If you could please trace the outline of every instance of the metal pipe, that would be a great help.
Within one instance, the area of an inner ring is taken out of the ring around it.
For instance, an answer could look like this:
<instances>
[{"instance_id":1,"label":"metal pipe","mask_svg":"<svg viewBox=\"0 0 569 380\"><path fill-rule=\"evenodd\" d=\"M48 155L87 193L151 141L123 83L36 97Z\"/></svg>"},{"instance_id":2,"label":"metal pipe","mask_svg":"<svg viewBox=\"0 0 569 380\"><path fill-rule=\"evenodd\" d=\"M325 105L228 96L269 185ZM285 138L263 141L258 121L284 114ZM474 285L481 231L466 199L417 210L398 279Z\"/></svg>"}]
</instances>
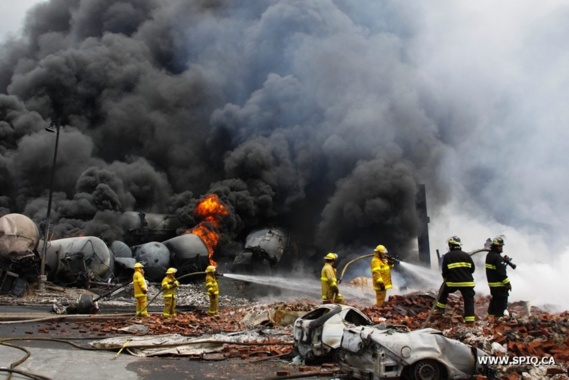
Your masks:
<instances>
[{"instance_id":1,"label":"metal pipe","mask_svg":"<svg viewBox=\"0 0 569 380\"><path fill-rule=\"evenodd\" d=\"M44 238L42 250L41 260L40 267L40 276L38 286L38 290L43 291L45 290L45 285L47 278L45 271L45 266L47 247L47 242L49 234L51 207L53 195L53 189L55 174L57 156L59 137L60 131L60 127L59 123L52 122L50 127L44 129L47 131L53 133L54 131L53 127L55 126L55 131L56 135L51 174L47 209L46 222Z\"/></svg>"}]
</instances>

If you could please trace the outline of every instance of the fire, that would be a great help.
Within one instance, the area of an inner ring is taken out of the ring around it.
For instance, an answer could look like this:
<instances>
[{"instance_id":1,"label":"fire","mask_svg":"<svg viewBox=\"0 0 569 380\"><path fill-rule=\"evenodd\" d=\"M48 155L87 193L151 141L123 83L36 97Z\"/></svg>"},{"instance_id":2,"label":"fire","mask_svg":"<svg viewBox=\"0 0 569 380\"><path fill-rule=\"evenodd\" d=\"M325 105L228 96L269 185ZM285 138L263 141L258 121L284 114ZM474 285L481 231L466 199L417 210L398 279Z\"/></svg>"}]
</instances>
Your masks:
<instances>
[{"instance_id":1,"label":"fire","mask_svg":"<svg viewBox=\"0 0 569 380\"><path fill-rule=\"evenodd\" d=\"M201 217L202 221L189 232L199 236L207 247L210 264L214 265L218 264L213 259L214 250L220 238L219 229L221 219L229 213L227 209L216 194L208 194L198 203L193 212L196 216Z\"/></svg>"}]
</instances>

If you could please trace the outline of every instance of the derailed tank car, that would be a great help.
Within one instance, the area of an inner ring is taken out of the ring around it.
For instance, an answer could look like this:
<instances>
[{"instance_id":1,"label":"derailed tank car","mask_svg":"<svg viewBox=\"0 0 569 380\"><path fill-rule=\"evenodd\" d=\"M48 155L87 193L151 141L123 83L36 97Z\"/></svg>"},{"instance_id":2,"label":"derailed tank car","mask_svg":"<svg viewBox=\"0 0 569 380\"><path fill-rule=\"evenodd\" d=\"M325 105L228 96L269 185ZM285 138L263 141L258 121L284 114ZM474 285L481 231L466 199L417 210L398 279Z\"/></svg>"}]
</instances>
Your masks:
<instances>
[{"instance_id":1,"label":"derailed tank car","mask_svg":"<svg viewBox=\"0 0 569 380\"><path fill-rule=\"evenodd\" d=\"M270 274L274 272L290 245L290 240L288 235L283 229L277 228L266 228L251 232L246 239L244 249L234 260L232 270L237 273L260 274Z\"/></svg>"},{"instance_id":2,"label":"derailed tank car","mask_svg":"<svg viewBox=\"0 0 569 380\"><path fill-rule=\"evenodd\" d=\"M112 274L113 259L110 251L104 241L96 237L75 237L49 241L47 244L45 263L48 280L68 285L72 284L88 288L92 281L107 281ZM40 253L43 248L43 241L39 246Z\"/></svg>"},{"instance_id":3,"label":"derailed tank car","mask_svg":"<svg viewBox=\"0 0 569 380\"><path fill-rule=\"evenodd\" d=\"M0 281L2 284L0 292L4 292L12 289L14 283L25 284L25 281L32 281L36 279L39 272L40 263L39 256L36 251L39 240L39 232L35 223L29 218L22 214L12 213L0 217ZM25 286L18 286L18 290L12 294L22 295L25 290Z\"/></svg>"},{"instance_id":4,"label":"derailed tank car","mask_svg":"<svg viewBox=\"0 0 569 380\"><path fill-rule=\"evenodd\" d=\"M0 258L4 264L21 259L28 256L33 256L39 241L39 232L35 223L29 218L22 214L12 213L0 217Z\"/></svg>"},{"instance_id":5,"label":"derailed tank car","mask_svg":"<svg viewBox=\"0 0 569 380\"><path fill-rule=\"evenodd\" d=\"M163 241L176 236L176 231L181 225L179 219L174 215L138 212L134 211L126 211L121 215L120 222L121 226L125 232L124 235L124 240L129 246L138 245L154 241Z\"/></svg>"},{"instance_id":6,"label":"derailed tank car","mask_svg":"<svg viewBox=\"0 0 569 380\"><path fill-rule=\"evenodd\" d=\"M164 278L166 271L170 265L170 251L163 243L157 242L150 242L144 244L132 247L132 251L136 262L141 262L144 266L145 277L152 281L159 282Z\"/></svg>"},{"instance_id":7,"label":"derailed tank car","mask_svg":"<svg viewBox=\"0 0 569 380\"><path fill-rule=\"evenodd\" d=\"M177 268L177 277L185 274L204 271L210 263L209 253L207 247L201 238L197 235L189 233L175 237L163 242L170 252L171 256L171 265Z\"/></svg>"}]
</instances>

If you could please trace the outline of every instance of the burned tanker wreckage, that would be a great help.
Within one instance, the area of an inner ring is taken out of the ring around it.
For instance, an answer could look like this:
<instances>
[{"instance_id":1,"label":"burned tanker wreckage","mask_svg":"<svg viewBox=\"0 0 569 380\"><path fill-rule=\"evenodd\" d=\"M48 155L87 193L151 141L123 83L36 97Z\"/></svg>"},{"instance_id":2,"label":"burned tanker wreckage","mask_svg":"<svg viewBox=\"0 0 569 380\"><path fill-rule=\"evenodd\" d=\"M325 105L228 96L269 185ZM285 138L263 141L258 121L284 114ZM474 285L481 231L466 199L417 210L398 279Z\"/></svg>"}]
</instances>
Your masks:
<instances>
[{"instance_id":1,"label":"burned tanker wreckage","mask_svg":"<svg viewBox=\"0 0 569 380\"><path fill-rule=\"evenodd\" d=\"M55 284L89 289L93 285L115 285L130 281L135 263L140 262L145 265L145 277L152 282L161 282L167 267L177 267L178 276L204 271L209 264L217 265L218 269L238 274L274 275L281 271L289 271L301 260L298 244L286 228L275 226L254 229L245 236L240 249L233 245L230 253L225 252L221 259L213 256L220 237L220 220L229 213L216 194L208 194L195 204L192 213L196 217L193 221L197 223L193 228L184 228L184 224L177 215L124 211L118 220L123 239L107 242L96 236L76 236L50 240L45 247L36 223L25 215L13 213L0 218L1 237L0 254L0 267L3 293L14 293L13 286L17 278L20 285L35 282L40 275L45 275L46 280ZM428 226L424 187L418 193L417 211L425 222L418 240L420 261L429 264ZM195 281L196 277L188 277L185 282Z\"/></svg>"},{"instance_id":2,"label":"burned tanker wreckage","mask_svg":"<svg viewBox=\"0 0 569 380\"><path fill-rule=\"evenodd\" d=\"M101 239L93 236L81 236L50 240L45 248L45 273L48 281L55 284L88 289L95 285L115 285L130 281L135 262L142 262L145 266L145 277L152 282L161 282L167 268L172 266L178 268L178 276L204 271L212 262L211 253L202 237L190 232L175 236L181 224L173 215L149 214L128 212L123 214L121 221L125 229L125 241L115 241L108 245ZM39 239L39 230L32 220L21 214L9 214L0 218L0 248L2 293L15 293L16 281L21 285L16 288L19 296L23 285L35 282L40 272L42 251L44 252L44 241ZM233 262L229 259L224 264L226 268L237 273L259 273L268 274L277 269L283 258L287 256L291 245L288 234L281 228L267 228L254 231L246 237L243 250L235 256ZM158 237L168 237L161 241L151 240ZM196 278L188 277L188 281L192 281ZM128 242L138 242L129 246Z\"/></svg>"}]
</instances>

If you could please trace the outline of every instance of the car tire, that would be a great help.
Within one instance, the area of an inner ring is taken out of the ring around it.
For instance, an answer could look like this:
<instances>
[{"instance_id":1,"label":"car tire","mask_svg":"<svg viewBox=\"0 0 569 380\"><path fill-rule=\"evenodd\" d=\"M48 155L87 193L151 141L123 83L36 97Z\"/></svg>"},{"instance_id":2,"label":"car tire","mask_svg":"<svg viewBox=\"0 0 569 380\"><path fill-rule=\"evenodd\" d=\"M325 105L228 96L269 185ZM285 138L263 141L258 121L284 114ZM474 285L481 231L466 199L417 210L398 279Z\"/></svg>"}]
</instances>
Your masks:
<instances>
[{"instance_id":1,"label":"car tire","mask_svg":"<svg viewBox=\"0 0 569 380\"><path fill-rule=\"evenodd\" d=\"M439 363L435 360L429 359L425 359L417 362L412 365L408 373L411 380L440 380L445 378L443 369Z\"/></svg>"}]
</instances>

